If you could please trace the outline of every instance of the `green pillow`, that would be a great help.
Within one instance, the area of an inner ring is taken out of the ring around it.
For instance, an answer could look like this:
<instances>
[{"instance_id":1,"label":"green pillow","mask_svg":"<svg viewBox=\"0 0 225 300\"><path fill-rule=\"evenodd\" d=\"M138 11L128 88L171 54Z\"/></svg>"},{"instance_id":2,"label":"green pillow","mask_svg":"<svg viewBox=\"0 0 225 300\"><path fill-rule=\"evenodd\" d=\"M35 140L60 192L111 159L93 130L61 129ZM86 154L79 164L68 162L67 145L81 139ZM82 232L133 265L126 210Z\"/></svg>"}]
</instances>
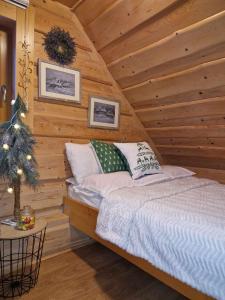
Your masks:
<instances>
[{"instance_id":1,"label":"green pillow","mask_svg":"<svg viewBox=\"0 0 225 300\"><path fill-rule=\"evenodd\" d=\"M122 171L128 171L127 165L126 163L121 156L120 152L114 144L109 144L95 140L92 140L91 143L92 145L98 161L103 173L108 173Z\"/></svg>"}]
</instances>

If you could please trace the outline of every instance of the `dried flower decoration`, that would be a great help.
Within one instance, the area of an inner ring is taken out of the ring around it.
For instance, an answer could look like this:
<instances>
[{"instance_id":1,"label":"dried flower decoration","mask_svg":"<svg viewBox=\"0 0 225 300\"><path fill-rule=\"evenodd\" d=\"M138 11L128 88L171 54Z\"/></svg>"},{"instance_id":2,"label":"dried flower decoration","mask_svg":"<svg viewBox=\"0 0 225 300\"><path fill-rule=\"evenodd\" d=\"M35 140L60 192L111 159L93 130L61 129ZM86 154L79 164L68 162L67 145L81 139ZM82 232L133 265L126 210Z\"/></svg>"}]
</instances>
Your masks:
<instances>
[{"instance_id":1,"label":"dried flower decoration","mask_svg":"<svg viewBox=\"0 0 225 300\"><path fill-rule=\"evenodd\" d=\"M70 35L69 33L58 27L53 27L50 32L48 32L45 36L43 45L50 59L55 61L60 64L65 65L71 64L73 61L76 55L76 45L74 40Z\"/></svg>"}]
</instances>

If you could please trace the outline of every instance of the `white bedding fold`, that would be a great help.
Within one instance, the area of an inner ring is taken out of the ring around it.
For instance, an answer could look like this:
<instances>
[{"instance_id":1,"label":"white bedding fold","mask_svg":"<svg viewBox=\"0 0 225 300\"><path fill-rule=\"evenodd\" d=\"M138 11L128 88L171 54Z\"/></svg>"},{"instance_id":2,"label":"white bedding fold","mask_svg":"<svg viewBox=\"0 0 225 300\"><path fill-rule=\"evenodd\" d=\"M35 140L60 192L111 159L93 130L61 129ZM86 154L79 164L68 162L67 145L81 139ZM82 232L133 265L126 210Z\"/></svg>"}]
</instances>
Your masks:
<instances>
[{"instance_id":1,"label":"white bedding fold","mask_svg":"<svg viewBox=\"0 0 225 300\"><path fill-rule=\"evenodd\" d=\"M225 186L210 180L188 177L190 178L179 179L169 182L165 182L149 186L128 188L123 188L110 193L104 198L100 207L96 231L101 237L117 245L132 254L144 258L157 267L186 283L219 300L225 299Z\"/></svg>"}]
</instances>

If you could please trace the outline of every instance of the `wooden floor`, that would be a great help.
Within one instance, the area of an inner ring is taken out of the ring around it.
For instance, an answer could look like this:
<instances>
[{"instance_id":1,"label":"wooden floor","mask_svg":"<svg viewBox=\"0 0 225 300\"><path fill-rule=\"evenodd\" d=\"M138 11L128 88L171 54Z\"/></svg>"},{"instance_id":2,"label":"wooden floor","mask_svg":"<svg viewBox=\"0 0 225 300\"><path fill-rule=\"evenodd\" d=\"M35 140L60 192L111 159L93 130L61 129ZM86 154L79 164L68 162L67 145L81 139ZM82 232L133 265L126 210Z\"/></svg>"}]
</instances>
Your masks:
<instances>
[{"instance_id":1,"label":"wooden floor","mask_svg":"<svg viewBox=\"0 0 225 300\"><path fill-rule=\"evenodd\" d=\"M81 248L75 251L64 254L48 260L42 263L40 276L38 285L28 294L19 299L24 300L71 300L75 299L102 300L110 299L121 300L142 300L146 299L153 300L185 300L186 298L145 273L133 265L99 244L95 244Z\"/></svg>"}]
</instances>

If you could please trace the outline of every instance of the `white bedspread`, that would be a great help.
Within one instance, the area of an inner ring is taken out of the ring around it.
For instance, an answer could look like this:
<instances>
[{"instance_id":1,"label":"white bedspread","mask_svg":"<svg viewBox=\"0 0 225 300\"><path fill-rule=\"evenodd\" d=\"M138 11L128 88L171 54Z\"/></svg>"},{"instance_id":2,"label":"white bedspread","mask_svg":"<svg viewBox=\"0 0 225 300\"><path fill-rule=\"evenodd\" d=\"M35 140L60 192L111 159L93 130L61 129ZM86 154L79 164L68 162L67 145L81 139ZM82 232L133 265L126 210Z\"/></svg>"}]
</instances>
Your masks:
<instances>
[{"instance_id":1,"label":"white bedspread","mask_svg":"<svg viewBox=\"0 0 225 300\"><path fill-rule=\"evenodd\" d=\"M155 266L193 287L219 300L225 300L225 185L219 184L214 181L190 177L143 187L123 188L109 193L102 201L99 213L96 231L98 235L122 248L131 254L145 259Z\"/></svg>"}]
</instances>

